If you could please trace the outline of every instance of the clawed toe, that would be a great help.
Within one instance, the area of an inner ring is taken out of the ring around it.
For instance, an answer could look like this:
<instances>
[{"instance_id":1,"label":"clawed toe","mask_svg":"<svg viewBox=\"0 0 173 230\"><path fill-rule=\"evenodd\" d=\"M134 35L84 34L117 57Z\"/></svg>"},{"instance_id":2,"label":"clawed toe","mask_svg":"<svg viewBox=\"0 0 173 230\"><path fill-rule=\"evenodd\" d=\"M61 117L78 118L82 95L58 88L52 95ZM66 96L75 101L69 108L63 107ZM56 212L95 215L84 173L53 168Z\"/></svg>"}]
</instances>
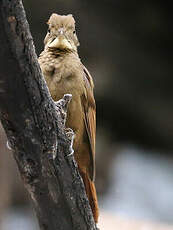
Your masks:
<instances>
[{"instance_id":1,"label":"clawed toe","mask_svg":"<svg viewBox=\"0 0 173 230\"><path fill-rule=\"evenodd\" d=\"M67 137L70 142L70 154L67 155L67 157L72 156L74 154L73 145L74 135L75 137L73 130L70 128L65 128L65 132Z\"/></svg>"},{"instance_id":2,"label":"clawed toe","mask_svg":"<svg viewBox=\"0 0 173 230\"><path fill-rule=\"evenodd\" d=\"M74 134L73 130L70 128L65 128L65 132L68 139L71 141L73 140Z\"/></svg>"},{"instance_id":3,"label":"clawed toe","mask_svg":"<svg viewBox=\"0 0 173 230\"><path fill-rule=\"evenodd\" d=\"M74 150L72 150L70 154L67 155L67 157L72 156L74 154Z\"/></svg>"}]
</instances>

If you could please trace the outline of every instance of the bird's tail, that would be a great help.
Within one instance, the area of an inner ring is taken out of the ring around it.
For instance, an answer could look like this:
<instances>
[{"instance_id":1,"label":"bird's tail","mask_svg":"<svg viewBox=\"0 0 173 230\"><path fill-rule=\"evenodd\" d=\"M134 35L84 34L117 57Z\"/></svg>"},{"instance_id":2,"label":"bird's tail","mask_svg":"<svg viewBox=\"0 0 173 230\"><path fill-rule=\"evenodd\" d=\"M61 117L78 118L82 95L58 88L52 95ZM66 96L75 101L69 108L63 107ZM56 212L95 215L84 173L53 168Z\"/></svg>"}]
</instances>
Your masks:
<instances>
[{"instance_id":1,"label":"bird's tail","mask_svg":"<svg viewBox=\"0 0 173 230\"><path fill-rule=\"evenodd\" d=\"M97 223L98 221L99 211L97 197L95 186L94 182L89 178L88 174L83 172L80 169L80 173L83 179L83 180L85 187L86 193L91 207L95 222Z\"/></svg>"}]
</instances>

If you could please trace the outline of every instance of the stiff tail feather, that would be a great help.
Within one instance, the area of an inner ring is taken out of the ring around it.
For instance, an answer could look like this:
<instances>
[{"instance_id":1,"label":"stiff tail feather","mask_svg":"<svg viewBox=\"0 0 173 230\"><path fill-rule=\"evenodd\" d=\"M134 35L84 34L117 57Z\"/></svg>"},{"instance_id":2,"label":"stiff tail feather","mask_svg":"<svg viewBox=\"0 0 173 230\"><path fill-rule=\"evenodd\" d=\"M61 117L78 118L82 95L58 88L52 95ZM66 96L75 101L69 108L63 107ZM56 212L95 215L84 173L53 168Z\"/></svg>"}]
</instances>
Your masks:
<instances>
[{"instance_id":1,"label":"stiff tail feather","mask_svg":"<svg viewBox=\"0 0 173 230\"><path fill-rule=\"evenodd\" d=\"M99 211L97 197L95 186L94 182L92 181L91 180L87 174L88 173L85 173L80 170L80 173L83 179L83 180L85 187L86 192L91 208L94 218L95 222L97 223L98 221Z\"/></svg>"}]
</instances>

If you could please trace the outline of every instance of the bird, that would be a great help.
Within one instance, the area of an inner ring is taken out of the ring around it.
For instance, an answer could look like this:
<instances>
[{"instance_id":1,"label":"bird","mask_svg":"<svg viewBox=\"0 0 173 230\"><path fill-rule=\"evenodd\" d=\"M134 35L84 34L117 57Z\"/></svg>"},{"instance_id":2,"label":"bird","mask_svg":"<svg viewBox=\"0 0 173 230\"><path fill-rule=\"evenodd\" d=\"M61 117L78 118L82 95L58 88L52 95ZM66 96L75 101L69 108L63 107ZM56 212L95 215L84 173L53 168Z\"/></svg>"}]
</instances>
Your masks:
<instances>
[{"instance_id":1,"label":"bird","mask_svg":"<svg viewBox=\"0 0 173 230\"><path fill-rule=\"evenodd\" d=\"M48 25L48 30L44 40L44 49L39 56L38 61L50 92L51 96L55 102L59 100L66 94L72 94L72 99L68 107L66 125L66 127L70 128L74 131L75 135L73 146L74 152L74 157L77 163L79 172L83 180L86 192L93 215L95 222L98 223L99 210L96 190L94 180L95 182L95 149L96 127L96 105L93 92L94 86L93 80L88 70L82 63L78 54L79 41L77 37L75 26L75 20L72 14L64 15L60 15L54 12L50 17L47 23Z\"/></svg>"}]
</instances>

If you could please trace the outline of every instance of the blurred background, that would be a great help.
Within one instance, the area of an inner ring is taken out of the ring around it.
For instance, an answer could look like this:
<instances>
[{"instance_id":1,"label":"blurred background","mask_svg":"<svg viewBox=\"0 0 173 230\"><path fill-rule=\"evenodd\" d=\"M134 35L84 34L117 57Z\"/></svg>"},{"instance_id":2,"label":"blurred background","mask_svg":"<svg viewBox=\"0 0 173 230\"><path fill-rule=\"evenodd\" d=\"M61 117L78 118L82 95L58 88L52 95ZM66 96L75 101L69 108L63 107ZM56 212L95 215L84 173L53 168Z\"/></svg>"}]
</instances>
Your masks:
<instances>
[{"instance_id":1,"label":"blurred background","mask_svg":"<svg viewBox=\"0 0 173 230\"><path fill-rule=\"evenodd\" d=\"M143 0L139 1L115 0L49 0L29 0L23 0L28 20L35 44L37 55L43 50L43 40L47 30L46 23L51 13L55 12L59 14L73 14L76 20L76 29L80 43L79 52L82 62L86 65L94 79L95 85L95 95L97 106L97 171L96 182L101 212L100 223L101 229L109 230L114 229L119 220L137 221L135 225L123 225L120 229L139 229L168 229L173 229L173 101L172 48L172 9L165 1ZM1 126L0 129L0 230L16 229L21 230L38 230L38 226L32 210L32 206L27 194L23 187L12 153L6 149L6 138ZM151 227L148 223L155 223L158 227Z\"/></svg>"}]
</instances>

